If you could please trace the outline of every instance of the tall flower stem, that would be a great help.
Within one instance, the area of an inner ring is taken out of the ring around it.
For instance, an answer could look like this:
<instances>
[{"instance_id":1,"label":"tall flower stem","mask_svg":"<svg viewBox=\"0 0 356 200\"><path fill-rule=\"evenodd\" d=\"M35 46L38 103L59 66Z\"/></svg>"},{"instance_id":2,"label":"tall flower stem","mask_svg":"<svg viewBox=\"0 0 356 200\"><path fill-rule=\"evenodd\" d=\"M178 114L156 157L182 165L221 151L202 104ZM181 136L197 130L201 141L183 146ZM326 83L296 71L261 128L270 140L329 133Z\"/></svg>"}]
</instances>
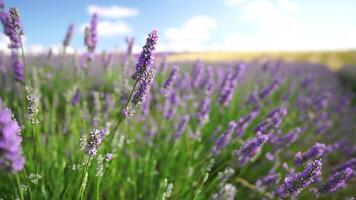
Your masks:
<instances>
[{"instance_id":1,"label":"tall flower stem","mask_svg":"<svg viewBox=\"0 0 356 200\"><path fill-rule=\"evenodd\" d=\"M24 200L24 198L23 191L22 191L20 179L18 174L17 172L15 176L16 184L18 189L19 195L21 197L18 197L22 200Z\"/></svg>"},{"instance_id":2,"label":"tall flower stem","mask_svg":"<svg viewBox=\"0 0 356 200\"><path fill-rule=\"evenodd\" d=\"M106 151L107 149L106 153L108 153L111 149L111 144L113 140L115 134L118 128L122 122L125 118L124 111L127 110L129 104L132 98L134 92L136 88L139 81L137 78L133 86L128 99L126 103L121 109L120 111L118 120L116 124L112 130L111 129L110 134L106 142Z\"/></svg>"},{"instance_id":3,"label":"tall flower stem","mask_svg":"<svg viewBox=\"0 0 356 200\"><path fill-rule=\"evenodd\" d=\"M263 195L269 199L274 199L273 195L271 193L267 192L265 192L258 190L256 186L250 183L246 180L240 177L237 177L236 180L238 182L244 186L250 189L251 190L255 191Z\"/></svg>"}]
</instances>

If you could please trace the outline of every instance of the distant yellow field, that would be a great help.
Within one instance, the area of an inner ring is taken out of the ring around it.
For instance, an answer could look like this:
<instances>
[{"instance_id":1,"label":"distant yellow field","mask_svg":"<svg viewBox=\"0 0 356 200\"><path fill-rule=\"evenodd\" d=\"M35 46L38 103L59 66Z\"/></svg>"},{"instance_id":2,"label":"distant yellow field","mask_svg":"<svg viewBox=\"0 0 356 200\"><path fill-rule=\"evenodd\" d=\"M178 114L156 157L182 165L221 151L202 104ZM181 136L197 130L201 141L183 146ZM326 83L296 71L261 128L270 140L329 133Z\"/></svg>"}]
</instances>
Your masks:
<instances>
[{"instance_id":1,"label":"distant yellow field","mask_svg":"<svg viewBox=\"0 0 356 200\"><path fill-rule=\"evenodd\" d=\"M264 58L268 57L275 58L281 58L287 61L303 61L315 63L320 63L328 65L331 70L336 70L340 69L343 65L348 64L352 64L356 65L356 51L330 51L328 52L257 52L198 52L180 53L172 54L168 56L168 62L193 61L198 59L202 60L206 62L229 61L240 60L246 60L246 61L258 58Z\"/></svg>"}]
</instances>

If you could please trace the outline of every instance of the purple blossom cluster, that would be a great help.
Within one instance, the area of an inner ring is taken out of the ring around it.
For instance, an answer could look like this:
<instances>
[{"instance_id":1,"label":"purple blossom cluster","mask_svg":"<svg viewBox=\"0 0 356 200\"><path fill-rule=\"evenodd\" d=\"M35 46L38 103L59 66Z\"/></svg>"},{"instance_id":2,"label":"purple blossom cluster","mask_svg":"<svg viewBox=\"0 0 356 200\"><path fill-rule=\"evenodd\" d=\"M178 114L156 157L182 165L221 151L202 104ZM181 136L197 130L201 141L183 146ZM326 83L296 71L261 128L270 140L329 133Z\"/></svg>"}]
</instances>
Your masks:
<instances>
[{"instance_id":1,"label":"purple blossom cluster","mask_svg":"<svg viewBox=\"0 0 356 200\"><path fill-rule=\"evenodd\" d=\"M322 161L320 160L315 160L309 162L306 167L302 172L288 175L284 180L281 186L278 188L277 193L280 198L285 199L289 196L295 197L304 189L313 183L316 182L317 178L321 175Z\"/></svg>"},{"instance_id":2,"label":"purple blossom cluster","mask_svg":"<svg viewBox=\"0 0 356 200\"><path fill-rule=\"evenodd\" d=\"M70 46L71 41L74 29L74 24L70 24L67 30L65 37L63 41L63 47L65 49L63 49L65 53L66 48L69 46Z\"/></svg>"},{"instance_id":3,"label":"purple blossom cluster","mask_svg":"<svg viewBox=\"0 0 356 200\"><path fill-rule=\"evenodd\" d=\"M3 171L8 172L16 172L21 171L24 167L25 159L22 154L22 145L21 147L22 138L20 134L21 129L16 120L14 120L11 111L8 109L0 107L0 167Z\"/></svg>"},{"instance_id":4,"label":"purple blossom cluster","mask_svg":"<svg viewBox=\"0 0 356 200\"><path fill-rule=\"evenodd\" d=\"M158 38L157 31L153 30L148 36L146 43L138 59L138 62L136 66L136 71L135 76L137 79L139 84L138 88L136 92L133 96L132 101L133 105L138 105L142 103L145 99L150 88L153 80L154 73L154 69L152 66L154 59L154 52L155 48Z\"/></svg>"},{"instance_id":5,"label":"purple blossom cluster","mask_svg":"<svg viewBox=\"0 0 356 200\"><path fill-rule=\"evenodd\" d=\"M268 135L265 135L259 132L257 132L255 137L254 137L246 142L240 149L235 151L234 154L234 155L238 160L241 165L244 165L254 157L261 149L263 144L266 143L269 137Z\"/></svg>"},{"instance_id":6,"label":"purple blossom cluster","mask_svg":"<svg viewBox=\"0 0 356 200\"><path fill-rule=\"evenodd\" d=\"M283 119L286 115L287 113L287 109L283 107L281 107L273 110L265 117L263 121L262 121L256 126L255 130L256 134L258 132L260 132L264 134L268 134L271 129L275 129L279 127L281 124Z\"/></svg>"},{"instance_id":7,"label":"purple blossom cluster","mask_svg":"<svg viewBox=\"0 0 356 200\"><path fill-rule=\"evenodd\" d=\"M103 140L107 134L107 131L104 129L98 130L100 129L94 129L90 131L88 139L86 145L84 146L84 150L87 155L92 156L96 156L98 151L98 149Z\"/></svg>"},{"instance_id":8,"label":"purple blossom cluster","mask_svg":"<svg viewBox=\"0 0 356 200\"><path fill-rule=\"evenodd\" d=\"M316 159L322 157L326 152L327 148L325 144L317 143L316 144L309 149L309 150L304 153L300 152L300 151L296 153L294 161L294 163L298 166L307 161L311 159Z\"/></svg>"},{"instance_id":9,"label":"purple blossom cluster","mask_svg":"<svg viewBox=\"0 0 356 200\"><path fill-rule=\"evenodd\" d=\"M214 154L218 154L221 150L222 149L230 142L237 125L236 122L232 121L233 122L230 122L228 127L224 133L220 136L219 137L216 141L216 143L212 150L212 151Z\"/></svg>"},{"instance_id":10,"label":"purple blossom cluster","mask_svg":"<svg viewBox=\"0 0 356 200\"><path fill-rule=\"evenodd\" d=\"M19 57L19 49L22 48L21 39L22 34L23 36L23 31L22 27L18 10L14 7L11 7L8 11L4 11L4 7L3 5L0 11L0 19L2 23L4 32L5 35L9 37L10 41L10 43L9 47L11 50L11 64L13 71L13 78L18 81L24 81L25 79L25 75L24 66Z\"/></svg>"},{"instance_id":11,"label":"purple blossom cluster","mask_svg":"<svg viewBox=\"0 0 356 200\"><path fill-rule=\"evenodd\" d=\"M338 171L330 176L327 182L323 185L319 187L318 192L323 193L330 193L335 192L345 187L346 187L346 183L353 177L353 170L349 167L343 170L339 171Z\"/></svg>"}]
</instances>

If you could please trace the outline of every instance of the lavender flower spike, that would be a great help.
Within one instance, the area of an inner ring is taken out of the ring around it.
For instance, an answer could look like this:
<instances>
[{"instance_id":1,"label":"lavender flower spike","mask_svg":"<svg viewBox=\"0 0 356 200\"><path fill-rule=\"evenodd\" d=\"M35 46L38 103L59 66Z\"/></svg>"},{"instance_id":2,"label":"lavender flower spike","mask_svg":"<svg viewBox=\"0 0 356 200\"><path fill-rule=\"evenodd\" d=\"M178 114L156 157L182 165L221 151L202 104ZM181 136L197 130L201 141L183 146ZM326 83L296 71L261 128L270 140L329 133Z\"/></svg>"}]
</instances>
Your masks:
<instances>
[{"instance_id":1,"label":"lavender flower spike","mask_svg":"<svg viewBox=\"0 0 356 200\"><path fill-rule=\"evenodd\" d=\"M92 18L90 24L90 30L92 46L92 50L94 51L97 45L98 38L97 29L98 20L98 16L95 12L92 16Z\"/></svg>"},{"instance_id":2,"label":"lavender flower spike","mask_svg":"<svg viewBox=\"0 0 356 200\"><path fill-rule=\"evenodd\" d=\"M217 140L215 145L212 150L212 151L214 154L218 154L222 148L226 146L231 140L232 135L234 131L236 128L237 124L233 121L231 122L230 122L228 127L223 135L220 136Z\"/></svg>"},{"instance_id":3,"label":"lavender flower spike","mask_svg":"<svg viewBox=\"0 0 356 200\"><path fill-rule=\"evenodd\" d=\"M1 21L3 25L4 32L10 39L10 43L9 47L11 50L11 63L13 70L14 75L14 79L18 81L24 81L25 79L24 65L21 63L18 55L18 51L21 47L21 35L23 35L23 30L21 25L20 18L19 14L16 8L12 7L9 11L10 12L0 11L0 15Z\"/></svg>"},{"instance_id":4,"label":"lavender flower spike","mask_svg":"<svg viewBox=\"0 0 356 200\"><path fill-rule=\"evenodd\" d=\"M86 154L90 156L96 156L99 146L100 145L107 134L107 131L104 129L100 130L98 129L94 129L90 131L88 140L84 148Z\"/></svg>"},{"instance_id":5,"label":"lavender flower spike","mask_svg":"<svg viewBox=\"0 0 356 200\"><path fill-rule=\"evenodd\" d=\"M335 173L328 179L327 183L321 186L318 191L321 193L330 193L335 192L345 187L346 187L346 182L350 180L352 178L353 174L353 170L350 168L346 168L345 170L339 171Z\"/></svg>"},{"instance_id":6,"label":"lavender flower spike","mask_svg":"<svg viewBox=\"0 0 356 200\"><path fill-rule=\"evenodd\" d=\"M175 141L176 140L180 138L187 126L189 121L189 117L190 116L186 115L185 116L184 115L178 125L176 132L174 136Z\"/></svg>"},{"instance_id":7,"label":"lavender flower spike","mask_svg":"<svg viewBox=\"0 0 356 200\"><path fill-rule=\"evenodd\" d=\"M321 175L322 161L320 160L315 160L309 162L303 172L289 175L285 178L283 184L278 188L277 193L280 198L285 199L289 196L295 197L304 189L316 181L319 176Z\"/></svg>"},{"instance_id":8,"label":"lavender flower spike","mask_svg":"<svg viewBox=\"0 0 356 200\"><path fill-rule=\"evenodd\" d=\"M152 83L154 74L154 69L150 66L153 64L154 58L154 52L156 44L158 39L157 32L156 30L153 30L148 36L146 43L139 57L136 67L137 70L134 76L138 78L139 86L136 92L133 97L132 101L133 105L138 105L142 103L145 99L148 92Z\"/></svg>"},{"instance_id":9,"label":"lavender flower spike","mask_svg":"<svg viewBox=\"0 0 356 200\"><path fill-rule=\"evenodd\" d=\"M312 158L319 158L323 156L326 153L327 149L326 145L325 144L317 143L315 145L310 148L307 152L303 153L302 153L299 151L295 156L295 161L294 159L295 164L299 166L300 165L306 161Z\"/></svg>"},{"instance_id":10,"label":"lavender flower spike","mask_svg":"<svg viewBox=\"0 0 356 200\"><path fill-rule=\"evenodd\" d=\"M146 40L146 44L145 44L141 53L138 59L138 62L136 66L136 70L135 77L136 77L141 80L146 78L150 72L151 66L153 64L154 58L154 53L155 47L157 43L158 37L157 32L158 31L154 30L152 32L148 34L148 38Z\"/></svg>"},{"instance_id":11,"label":"lavender flower spike","mask_svg":"<svg viewBox=\"0 0 356 200\"><path fill-rule=\"evenodd\" d=\"M67 32L63 41L63 47L65 49L63 49L65 53L66 48L70 45L70 44L72 37L74 29L74 24L70 24L68 28Z\"/></svg>"},{"instance_id":12,"label":"lavender flower spike","mask_svg":"<svg viewBox=\"0 0 356 200\"><path fill-rule=\"evenodd\" d=\"M21 145L22 139L20 135L20 128L16 120L13 119L12 114L10 110L5 108L0 108L0 168L6 172L16 172L21 171L24 167L25 159L22 154L22 149Z\"/></svg>"},{"instance_id":13,"label":"lavender flower spike","mask_svg":"<svg viewBox=\"0 0 356 200\"><path fill-rule=\"evenodd\" d=\"M177 78L179 71L179 70L178 66L174 66L166 81L163 84L162 89L163 87L162 93L166 94L166 90L170 87Z\"/></svg>"},{"instance_id":14,"label":"lavender flower spike","mask_svg":"<svg viewBox=\"0 0 356 200\"><path fill-rule=\"evenodd\" d=\"M245 165L248 161L260 151L263 144L268 140L269 136L267 135L261 134L263 133L258 132L255 137L245 143L239 150L234 152L234 154L238 159L241 165Z\"/></svg>"}]
</instances>

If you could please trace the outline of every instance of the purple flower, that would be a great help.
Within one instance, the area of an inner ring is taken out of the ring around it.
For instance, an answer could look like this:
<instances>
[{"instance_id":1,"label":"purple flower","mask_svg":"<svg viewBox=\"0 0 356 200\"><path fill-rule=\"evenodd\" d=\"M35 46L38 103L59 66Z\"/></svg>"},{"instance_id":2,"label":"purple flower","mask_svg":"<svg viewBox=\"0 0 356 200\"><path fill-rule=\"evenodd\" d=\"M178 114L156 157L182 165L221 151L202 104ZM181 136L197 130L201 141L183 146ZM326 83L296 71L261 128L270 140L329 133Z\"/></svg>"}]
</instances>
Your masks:
<instances>
[{"instance_id":1,"label":"purple flower","mask_svg":"<svg viewBox=\"0 0 356 200\"><path fill-rule=\"evenodd\" d=\"M165 93L167 92L167 89L169 89L173 83L177 78L179 71L179 70L178 66L174 66L167 79L166 80L163 84L162 88L163 88L162 92Z\"/></svg>"},{"instance_id":2,"label":"purple flower","mask_svg":"<svg viewBox=\"0 0 356 200\"><path fill-rule=\"evenodd\" d=\"M69 45L70 47L70 44L72 37L74 29L74 24L70 24L67 30L65 37L63 41L63 47L65 52L65 50Z\"/></svg>"},{"instance_id":3,"label":"purple flower","mask_svg":"<svg viewBox=\"0 0 356 200\"><path fill-rule=\"evenodd\" d=\"M20 60L17 52L13 50L12 49L11 56L11 65L13 70L13 74L14 80L19 81L24 81L25 79L25 74L24 67Z\"/></svg>"},{"instance_id":4,"label":"purple flower","mask_svg":"<svg viewBox=\"0 0 356 200\"><path fill-rule=\"evenodd\" d=\"M148 93L145 99L142 103L141 108L141 119L143 119L143 120L148 116L150 109L151 96L150 93Z\"/></svg>"},{"instance_id":5,"label":"purple flower","mask_svg":"<svg viewBox=\"0 0 356 200\"><path fill-rule=\"evenodd\" d=\"M109 153L105 154L105 161L109 162L110 161L111 161L113 157L112 153Z\"/></svg>"},{"instance_id":6,"label":"purple flower","mask_svg":"<svg viewBox=\"0 0 356 200\"><path fill-rule=\"evenodd\" d=\"M272 111L265 117L261 123L259 123L255 129L255 132L260 132L264 134L268 134L268 130L269 131L274 128L279 128L283 119L286 115L287 113L287 109L283 107L272 110Z\"/></svg>"},{"instance_id":7,"label":"purple flower","mask_svg":"<svg viewBox=\"0 0 356 200\"><path fill-rule=\"evenodd\" d=\"M203 73L203 64L202 62L198 60L195 64L193 69L191 83L192 88L196 88L199 84Z\"/></svg>"},{"instance_id":8,"label":"purple flower","mask_svg":"<svg viewBox=\"0 0 356 200\"><path fill-rule=\"evenodd\" d=\"M97 29L98 20L98 16L95 12L92 16L92 18L90 24L90 31L92 44L92 48L93 50L91 51L94 51L97 45L98 38Z\"/></svg>"},{"instance_id":9,"label":"purple flower","mask_svg":"<svg viewBox=\"0 0 356 200\"><path fill-rule=\"evenodd\" d=\"M258 110L253 110L245 116L240 118L237 124L236 133L236 134L238 137L242 136L244 132L252 121L256 118L259 112Z\"/></svg>"},{"instance_id":10,"label":"purple flower","mask_svg":"<svg viewBox=\"0 0 356 200\"><path fill-rule=\"evenodd\" d=\"M4 34L8 36L10 39L10 46L8 46L12 49L17 49L21 48L21 40L20 36L23 35L23 30L21 24L20 17L18 11L15 7L11 7L8 12L2 10L0 14L2 23L4 28Z\"/></svg>"},{"instance_id":11,"label":"purple flower","mask_svg":"<svg viewBox=\"0 0 356 200\"><path fill-rule=\"evenodd\" d=\"M188 124L189 120L189 116L187 115L186 115L182 117L179 123L176 131L174 137L175 140L179 139L185 130Z\"/></svg>"},{"instance_id":12,"label":"purple flower","mask_svg":"<svg viewBox=\"0 0 356 200\"><path fill-rule=\"evenodd\" d=\"M179 102L179 100L178 96L177 96L175 91L171 90L168 95L165 101L164 110L164 116L166 119L170 119L174 116L176 112L176 108Z\"/></svg>"},{"instance_id":13,"label":"purple flower","mask_svg":"<svg viewBox=\"0 0 356 200\"><path fill-rule=\"evenodd\" d=\"M125 41L127 45L127 50L126 54L128 58L129 57L131 56L134 43L135 39L133 37L131 38L126 37L125 40Z\"/></svg>"},{"instance_id":14,"label":"purple flower","mask_svg":"<svg viewBox=\"0 0 356 200\"><path fill-rule=\"evenodd\" d=\"M295 156L294 163L298 166L305 162L306 161L310 159L314 159L322 157L326 152L327 149L325 144L317 143L315 145L311 147L308 151L304 153L298 152L297 153Z\"/></svg>"},{"instance_id":15,"label":"purple flower","mask_svg":"<svg viewBox=\"0 0 356 200\"><path fill-rule=\"evenodd\" d=\"M269 85L269 86L259 92L258 96L261 100L265 98L277 89L280 84L280 80L278 79L274 81Z\"/></svg>"},{"instance_id":16,"label":"purple flower","mask_svg":"<svg viewBox=\"0 0 356 200\"><path fill-rule=\"evenodd\" d=\"M138 59L138 62L136 66L136 72L134 76L139 79L141 80L146 79L146 78L151 72L151 67L154 61L154 53L155 47L157 43L158 37L157 32L158 31L154 30L152 32L148 34L148 38L146 39L146 43L143 48L141 53Z\"/></svg>"},{"instance_id":17,"label":"purple flower","mask_svg":"<svg viewBox=\"0 0 356 200\"><path fill-rule=\"evenodd\" d=\"M136 92L133 97L132 101L133 105L137 105L142 103L145 99L148 92L152 83L154 74L154 69L150 66L153 64L154 58L154 51L156 43L158 38L156 29L155 31L154 29L151 33L149 33L148 37L141 53L138 59L138 62L136 66L136 70L135 77L137 77L139 82L139 86Z\"/></svg>"},{"instance_id":18,"label":"purple flower","mask_svg":"<svg viewBox=\"0 0 356 200\"><path fill-rule=\"evenodd\" d=\"M224 148L231 140L232 135L237 125L233 120L232 122L230 122L228 127L224 133L224 134L219 137L216 141L216 143L212 150L212 151L214 154L218 154L222 148Z\"/></svg>"},{"instance_id":19,"label":"purple flower","mask_svg":"<svg viewBox=\"0 0 356 200\"><path fill-rule=\"evenodd\" d=\"M289 175L285 178L283 184L278 188L277 193L280 198L285 199L289 196L295 197L304 189L313 183L316 182L317 178L321 175L322 161L320 160L315 160L309 162L303 172Z\"/></svg>"},{"instance_id":20,"label":"purple flower","mask_svg":"<svg viewBox=\"0 0 356 200\"><path fill-rule=\"evenodd\" d=\"M73 96L71 101L72 105L76 105L80 102L81 96L80 91L78 88Z\"/></svg>"},{"instance_id":21,"label":"purple flower","mask_svg":"<svg viewBox=\"0 0 356 200\"><path fill-rule=\"evenodd\" d=\"M356 157L354 158L352 158L343 163L336 168L336 171L341 171L347 168L350 168L354 170L356 169Z\"/></svg>"},{"instance_id":22,"label":"purple flower","mask_svg":"<svg viewBox=\"0 0 356 200\"><path fill-rule=\"evenodd\" d=\"M13 119L12 114L10 110L5 108L0 108L0 167L6 172L16 172L21 171L24 167L25 159L22 155L22 149L21 145L22 139L20 133L20 128L16 120Z\"/></svg>"},{"instance_id":23,"label":"purple flower","mask_svg":"<svg viewBox=\"0 0 356 200\"><path fill-rule=\"evenodd\" d=\"M86 154L90 156L96 156L99 146L100 145L107 134L107 131L104 129L98 130L100 129L94 129L90 131L88 140L84 148Z\"/></svg>"},{"instance_id":24,"label":"purple flower","mask_svg":"<svg viewBox=\"0 0 356 200\"><path fill-rule=\"evenodd\" d=\"M90 29L89 27L85 27L84 34L84 42L85 46L87 46L88 51L91 51L93 45L92 42L91 36Z\"/></svg>"},{"instance_id":25,"label":"purple flower","mask_svg":"<svg viewBox=\"0 0 356 200\"><path fill-rule=\"evenodd\" d=\"M320 187L318 191L321 193L330 193L335 192L345 187L346 187L346 182L350 180L351 179L353 175L353 170L349 167L345 169L337 172L330 176L327 182L328 183L326 183Z\"/></svg>"},{"instance_id":26,"label":"purple flower","mask_svg":"<svg viewBox=\"0 0 356 200\"><path fill-rule=\"evenodd\" d=\"M0 18L3 25L4 32L10 39L10 43L9 47L11 50L11 64L12 66L14 79L18 81L23 81L25 80L25 76L24 67L19 58L18 53L19 48L21 48L21 35L23 35L23 30L21 25L20 18L19 14L16 8L13 7L9 9L9 13L2 10L0 12Z\"/></svg>"},{"instance_id":27,"label":"purple flower","mask_svg":"<svg viewBox=\"0 0 356 200\"><path fill-rule=\"evenodd\" d=\"M295 142L298 138L299 134L300 135L302 131L302 129L298 127L292 130L288 133L282 136L278 137L279 136L272 137L270 138L269 143L273 144L273 148L272 151L275 152L279 149L287 147L291 144Z\"/></svg>"},{"instance_id":28,"label":"purple flower","mask_svg":"<svg viewBox=\"0 0 356 200\"><path fill-rule=\"evenodd\" d=\"M206 96L200 103L199 105L199 109L197 115L198 122L200 127L204 125L209 119L209 115L211 107L211 101L210 96Z\"/></svg>"},{"instance_id":29,"label":"purple flower","mask_svg":"<svg viewBox=\"0 0 356 200\"><path fill-rule=\"evenodd\" d=\"M235 157L237 157L241 165L245 165L248 161L260 151L263 144L268 140L269 136L267 135L262 134L259 132L258 132L255 137L246 142L239 150L234 152Z\"/></svg>"},{"instance_id":30,"label":"purple flower","mask_svg":"<svg viewBox=\"0 0 356 200\"><path fill-rule=\"evenodd\" d=\"M236 86L241 73L244 68L244 65L239 65L241 64L237 65L234 72L233 73L229 72L227 72L227 73L221 88L220 90L220 94L218 100L218 101L221 105L228 106L230 103L233 97L235 88Z\"/></svg>"}]
</instances>

